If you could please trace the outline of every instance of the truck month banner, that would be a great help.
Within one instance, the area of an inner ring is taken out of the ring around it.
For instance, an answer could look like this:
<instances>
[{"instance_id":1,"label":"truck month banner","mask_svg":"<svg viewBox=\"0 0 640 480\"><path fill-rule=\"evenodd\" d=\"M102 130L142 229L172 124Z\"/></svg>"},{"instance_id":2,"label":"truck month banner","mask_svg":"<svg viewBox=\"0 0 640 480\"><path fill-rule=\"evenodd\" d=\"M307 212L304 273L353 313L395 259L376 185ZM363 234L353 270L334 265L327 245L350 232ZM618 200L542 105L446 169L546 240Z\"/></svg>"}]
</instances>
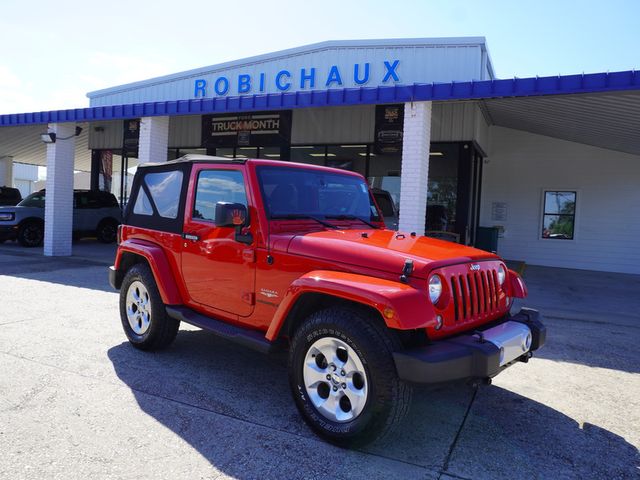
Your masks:
<instances>
[{"instance_id":1,"label":"truck month banner","mask_svg":"<svg viewBox=\"0 0 640 480\"><path fill-rule=\"evenodd\" d=\"M243 146L280 146L289 144L291 127L291 111L255 113L238 115L203 115L202 120L202 132L203 146L209 148Z\"/></svg>"}]
</instances>

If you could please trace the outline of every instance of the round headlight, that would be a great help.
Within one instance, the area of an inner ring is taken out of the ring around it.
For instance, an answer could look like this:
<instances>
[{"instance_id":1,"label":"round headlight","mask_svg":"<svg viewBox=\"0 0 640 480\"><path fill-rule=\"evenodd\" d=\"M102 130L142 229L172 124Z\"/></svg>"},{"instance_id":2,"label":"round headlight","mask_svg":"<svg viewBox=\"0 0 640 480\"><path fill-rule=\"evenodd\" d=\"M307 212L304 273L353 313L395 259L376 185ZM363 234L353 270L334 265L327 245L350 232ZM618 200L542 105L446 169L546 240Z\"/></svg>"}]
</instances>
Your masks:
<instances>
[{"instance_id":1,"label":"round headlight","mask_svg":"<svg viewBox=\"0 0 640 480\"><path fill-rule=\"evenodd\" d=\"M499 284L502 285L504 284L506 277L506 271L503 265L500 265L497 273L498 279Z\"/></svg>"},{"instance_id":2,"label":"round headlight","mask_svg":"<svg viewBox=\"0 0 640 480\"><path fill-rule=\"evenodd\" d=\"M429 280L429 295L430 299L433 304L437 303L441 295L442 291L442 283L441 278L437 275L432 275Z\"/></svg>"}]
</instances>

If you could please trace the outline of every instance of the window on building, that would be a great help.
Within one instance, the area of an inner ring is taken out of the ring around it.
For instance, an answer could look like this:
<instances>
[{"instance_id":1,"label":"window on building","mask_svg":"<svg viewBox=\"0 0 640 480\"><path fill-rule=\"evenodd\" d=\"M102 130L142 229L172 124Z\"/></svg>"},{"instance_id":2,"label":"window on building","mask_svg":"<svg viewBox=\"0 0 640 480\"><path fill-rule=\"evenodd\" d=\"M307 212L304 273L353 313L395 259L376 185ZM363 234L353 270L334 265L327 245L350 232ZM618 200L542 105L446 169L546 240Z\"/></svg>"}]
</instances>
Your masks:
<instances>
[{"instance_id":1,"label":"window on building","mask_svg":"<svg viewBox=\"0 0 640 480\"><path fill-rule=\"evenodd\" d=\"M577 191L544 191L544 197L542 238L549 239L572 240L574 236Z\"/></svg>"}]
</instances>

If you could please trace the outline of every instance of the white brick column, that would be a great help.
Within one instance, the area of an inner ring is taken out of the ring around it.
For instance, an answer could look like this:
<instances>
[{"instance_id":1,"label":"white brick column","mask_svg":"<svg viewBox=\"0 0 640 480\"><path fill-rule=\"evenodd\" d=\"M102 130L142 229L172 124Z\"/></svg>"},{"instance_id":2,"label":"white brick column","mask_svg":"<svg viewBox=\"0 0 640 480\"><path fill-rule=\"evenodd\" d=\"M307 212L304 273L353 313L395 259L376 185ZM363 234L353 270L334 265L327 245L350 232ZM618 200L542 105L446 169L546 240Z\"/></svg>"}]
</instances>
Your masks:
<instances>
[{"instance_id":1,"label":"white brick column","mask_svg":"<svg viewBox=\"0 0 640 480\"><path fill-rule=\"evenodd\" d=\"M162 117L143 117L140 121L139 146L139 163L154 162L167 162L169 127L169 117L164 116Z\"/></svg>"},{"instance_id":2,"label":"white brick column","mask_svg":"<svg viewBox=\"0 0 640 480\"><path fill-rule=\"evenodd\" d=\"M44 256L70 256L72 252L73 198L75 146L75 123L64 123L62 124L49 124L49 132L56 132L57 139L55 143L47 144L46 155L47 174L46 179Z\"/></svg>"},{"instance_id":3,"label":"white brick column","mask_svg":"<svg viewBox=\"0 0 640 480\"><path fill-rule=\"evenodd\" d=\"M432 102L414 102L405 104L404 118L403 149L402 156L399 228L400 231L415 232L419 235L424 235L425 218L428 184L428 176L430 141Z\"/></svg>"},{"instance_id":4,"label":"white brick column","mask_svg":"<svg viewBox=\"0 0 640 480\"><path fill-rule=\"evenodd\" d=\"M13 187L13 156L2 156L0 159L0 186Z\"/></svg>"}]
</instances>

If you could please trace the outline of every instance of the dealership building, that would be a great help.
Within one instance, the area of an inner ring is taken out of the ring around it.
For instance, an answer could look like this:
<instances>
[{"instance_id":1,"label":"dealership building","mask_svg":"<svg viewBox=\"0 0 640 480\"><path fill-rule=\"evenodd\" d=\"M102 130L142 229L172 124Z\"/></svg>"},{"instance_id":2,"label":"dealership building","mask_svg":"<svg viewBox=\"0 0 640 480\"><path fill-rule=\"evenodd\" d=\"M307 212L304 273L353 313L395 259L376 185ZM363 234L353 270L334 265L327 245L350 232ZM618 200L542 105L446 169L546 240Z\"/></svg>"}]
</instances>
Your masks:
<instances>
[{"instance_id":1,"label":"dealership building","mask_svg":"<svg viewBox=\"0 0 640 480\"><path fill-rule=\"evenodd\" d=\"M72 193L75 171L90 172L92 188L110 190L125 204L137 164L170 160L188 153L203 153L231 158L263 158L330 166L360 172L374 188L388 192L399 208L399 229L493 249L505 258L537 265L640 274L640 74L633 71L528 78L496 79L484 38L401 39L325 42L187 71L89 93L89 108L18 114L0 112L0 185L10 183L16 164L46 165L45 255L71 255ZM56 142L42 143L42 133L55 133Z\"/></svg>"}]
</instances>

